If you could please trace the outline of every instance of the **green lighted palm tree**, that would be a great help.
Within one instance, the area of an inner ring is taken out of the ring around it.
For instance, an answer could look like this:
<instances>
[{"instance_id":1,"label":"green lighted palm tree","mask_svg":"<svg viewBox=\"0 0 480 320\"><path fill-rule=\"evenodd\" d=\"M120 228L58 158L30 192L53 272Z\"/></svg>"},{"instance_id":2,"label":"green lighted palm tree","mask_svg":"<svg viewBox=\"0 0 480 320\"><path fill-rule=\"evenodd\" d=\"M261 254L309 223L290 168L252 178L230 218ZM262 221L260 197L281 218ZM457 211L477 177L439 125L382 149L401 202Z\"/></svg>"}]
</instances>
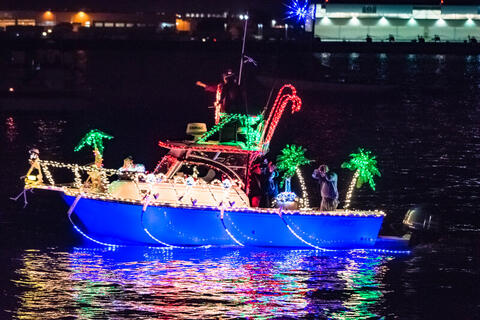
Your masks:
<instances>
[{"instance_id":1,"label":"green lighted palm tree","mask_svg":"<svg viewBox=\"0 0 480 320\"><path fill-rule=\"evenodd\" d=\"M103 139L111 139L114 137L107 134L97 129L93 129L84 136L77 145L74 150L75 152L80 150L87 145L93 148L96 160L94 161L97 163L102 160L104 147L103 144Z\"/></svg>"},{"instance_id":2,"label":"green lighted palm tree","mask_svg":"<svg viewBox=\"0 0 480 320\"><path fill-rule=\"evenodd\" d=\"M350 204L350 200L353 192L354 187L360 188L363 184L368 182L373 191L375 188L375 184L374 177L377 176L381 176L381 175L377 167L377 163L376 156L372 156L370 151L366 151L362 148L358 148L358 153L354 153L350 154L351 159L347 162L342 163L341 167L346 168L355 172L349 187L347 194L345 208L348 208Z\"/></svg>"},{"instance_id":3,"label":"green lighted palm tree","mask_svg":"<svg viewBox=\"0 0 480 320\"><path fill-rule=\"evenodd\" d=\"M301 146L291 145L286 145L286 147L280 151L283 153L277 156L277 167L280 172L283 172L282 181L282 185L285 181L285 192L291 192L290 184L291 178L295 174L298 167L305 164L309 164L310 160L305 157L306 149Z\"/></svg>"}]
</instances>

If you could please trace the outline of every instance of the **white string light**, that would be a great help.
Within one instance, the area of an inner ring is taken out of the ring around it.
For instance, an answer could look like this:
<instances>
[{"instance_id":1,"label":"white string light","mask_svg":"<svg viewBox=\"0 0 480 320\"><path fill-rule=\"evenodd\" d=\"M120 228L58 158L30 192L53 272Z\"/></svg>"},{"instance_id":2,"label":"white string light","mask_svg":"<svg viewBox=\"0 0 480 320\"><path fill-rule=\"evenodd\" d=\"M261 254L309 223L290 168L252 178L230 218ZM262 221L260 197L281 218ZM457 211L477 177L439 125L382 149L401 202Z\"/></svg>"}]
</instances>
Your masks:
<instances>
[{"instance_id":1,"label":"white string light","mask_svg":"<svg viewBox=\"0 0 480 320\"><path fill-rule=\"evenodd\" d=\"M310 208L309 197L305 182L302 172L300 168L297 168L296 171L297 176L300 184L302 195L302 197L300 201L301 207L306 208Z\"/></svg>"},{"instance_id":2,"label":"white string light","mask_svg":"<svg viewBox=\"0 0 480 320\"><path fill-rule=\"evenodd\" d=\"M354 175L348 189L346 196L345 202L344 209L348 209L350 206L352 195L359 176L359 172L358 171L359 170L355 171Z\"/></svg>"},{"instance_id":3,"label":"white string light","mask_svg":"<svg viewBox=\"0 0 480 320\"><path fill-rule=\"evenodd\" d=\"M63 192L67 195L76 196L83 191L85 198L107 201L115 201L127 203L143 205L144 201L141 199L134 199L115 196L108 192L108 177L118 173L118 170L76 165L42 160L40 163L49 183L50 184L40 183L30 186L32 188L43 189ZM102 173L102 182L106 187L102 190L95 190L78 188L74 185L79 183L76 175L76 181L71 185L57 186L48 167L63 168L68 168L75 174L75 170L89 172L94 170ZM283 214L336 216L371 217L383 217L385 213L377 210L373 211L362 211L340 210L329 212L320 212L309 210L308 194L305 185L302 189L302 194L304 207L297 210L284 210ZM160 199L151 199L149 205L158 207L165 206L183 208L194 208L219 210L220 205L193 205L189 203L175 203ZM257 213L278 214L277 209L261 208L253 208L243 201L235 206L226 207L224 211L240 212L238 211ZM173 182L184 184L186 179L178 176L173 179L166 180L164 174L154 175L165 183L171 183L172 188L176 190ZM212 186L219 186L223 184L222 181L215 179L209 184L204 184L201 179L197 187L209 189ZM244 191L239 189L240 182L232 179L230 181L236 193L240 195ZM350 199L358 174L355 174L347 195L347 199ZM121 173L134 177L142 173L126 173ZM297 171L298 176L301 177L301 171Z\"/></svg>"}]
</instances>

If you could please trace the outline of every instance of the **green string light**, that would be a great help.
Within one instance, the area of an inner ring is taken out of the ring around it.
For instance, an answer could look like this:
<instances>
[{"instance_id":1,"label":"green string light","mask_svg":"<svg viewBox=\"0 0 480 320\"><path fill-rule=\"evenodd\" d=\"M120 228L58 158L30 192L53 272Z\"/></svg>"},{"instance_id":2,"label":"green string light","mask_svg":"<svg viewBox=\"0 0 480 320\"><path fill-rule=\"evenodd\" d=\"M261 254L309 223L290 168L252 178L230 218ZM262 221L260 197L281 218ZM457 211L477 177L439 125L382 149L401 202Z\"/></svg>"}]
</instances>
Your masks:
<instances>
[{"instance_id":1,"label":"green string light","mask_svg":"<svg viewBox=\"0 0 480 320\"><path fill-rule=\"evenodd\" d=\"M293 145L288 145L283 149L281 150L281 154L277 156L277 167L280 172L283 172L282 183L286 180L291 178L296 172L297 168L303 165L308 164L312 161L308 159L305 156L306 149L301 146L297 146L292 144Z\"/></svg>"},{"instance_id":2,"label":"green string light","mask_svg":"<svg viewBox=\"0 0 480 320\"><path fill-rule=\"evenodd\" d=\"M362 148L358 148L358 153L354 153L350 154L351 159L347 162L344 162L340 167L359 172L358 173L357 188L360 188L364 183L368 182L373 191L375 189L375 184L374 177L377 176L381 176L381 175L377 167L377 163L376 156L371 155L371 151L366 151Z\"/></svg>"},{"instance_id":3,"label":"green string light","mask_svg":"<svg viewBox=\"0 0 480 320\"><path fill-rule=\"evenodd\" d=\"M241 133L245 135L246 139L245 143L235 143L245 149L249 150L258 149L261 137L261 131L263 127L263 115L251 116L243 114L234 114L220 113L221 118L220 122L216 125L210 130L204 134L200 138L196 143L205 143L209 137L219 132L225 125L237 119L240 123L240 129Z\"/></svg>"},{"instance_id":4,"label":"green string light","mask_svg":"<svg viewBox=\"0 0 480 320\"><path fill-rule=\"evenodd\" d=\"M101 156L103 155L104 146L103 145L103 139L111 139L114 137L112 136L107 134L97 129L94 129L89 132L83 137L75 148L74 151L76 152L80 150L86 146L87 145L98 151Z\"/></svg>"}]
</instances>

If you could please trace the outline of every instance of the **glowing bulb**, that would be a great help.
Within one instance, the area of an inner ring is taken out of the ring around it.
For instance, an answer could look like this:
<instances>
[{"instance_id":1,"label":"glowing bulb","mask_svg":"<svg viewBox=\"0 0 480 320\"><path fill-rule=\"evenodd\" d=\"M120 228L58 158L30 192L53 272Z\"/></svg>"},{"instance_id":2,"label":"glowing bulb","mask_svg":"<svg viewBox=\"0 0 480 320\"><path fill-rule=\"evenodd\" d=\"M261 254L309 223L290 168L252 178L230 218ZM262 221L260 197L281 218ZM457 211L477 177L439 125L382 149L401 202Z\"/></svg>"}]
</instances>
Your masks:
<instances>
[{"instance_id":1,"label":"glowing bulb","mask_svg":"<svg viewBox=\"0 0 480 320\"><path fill-rule=\"evenodd\" d=\"M350 20L349 24L354 25L359 25L360 23L360 22L356 16L353 16Z\"/></svg>"},{"instance_id":2,"label":"glowing bulb","mask_svg":"<svg viewBox=\"0 0 480 320\"><path fill-rule=\"evenodd\" d=\"M388 20L384 17L382 17L379 21L379 25L384 26L388 25L389 24Z\"/></svg>"}]
</instances>

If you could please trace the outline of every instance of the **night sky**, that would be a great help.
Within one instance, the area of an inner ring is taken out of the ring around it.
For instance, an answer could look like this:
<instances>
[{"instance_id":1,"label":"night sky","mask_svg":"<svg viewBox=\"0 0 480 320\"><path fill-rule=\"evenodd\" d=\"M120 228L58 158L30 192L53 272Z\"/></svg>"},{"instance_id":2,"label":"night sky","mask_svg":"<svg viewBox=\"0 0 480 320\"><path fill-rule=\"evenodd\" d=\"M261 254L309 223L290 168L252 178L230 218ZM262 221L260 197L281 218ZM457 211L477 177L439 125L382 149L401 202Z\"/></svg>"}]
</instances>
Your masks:
<instances>
[{"instance_id":1,"label":"night sky","mask_svg":"<svg viewBox=\"0 0 480 320\"><path fill-rule=\"evenodd\" d=\"M229 11L236 13L248 10L253 11L267 12L273 15L281 15L285 10L285 3L289 3L289 0L173 0L78 0L2 0L0 3L0 9L7 10L59 10L114 11L159 12L173 13L178 12L218 12ZM389 4L423 4L438 5L441 0L379 0L375 1L369 0L330 0L330 4L337 3ZM480 5L480 0L444 0L445 5L468 4Z\"/></svg>"}]
</instances>

